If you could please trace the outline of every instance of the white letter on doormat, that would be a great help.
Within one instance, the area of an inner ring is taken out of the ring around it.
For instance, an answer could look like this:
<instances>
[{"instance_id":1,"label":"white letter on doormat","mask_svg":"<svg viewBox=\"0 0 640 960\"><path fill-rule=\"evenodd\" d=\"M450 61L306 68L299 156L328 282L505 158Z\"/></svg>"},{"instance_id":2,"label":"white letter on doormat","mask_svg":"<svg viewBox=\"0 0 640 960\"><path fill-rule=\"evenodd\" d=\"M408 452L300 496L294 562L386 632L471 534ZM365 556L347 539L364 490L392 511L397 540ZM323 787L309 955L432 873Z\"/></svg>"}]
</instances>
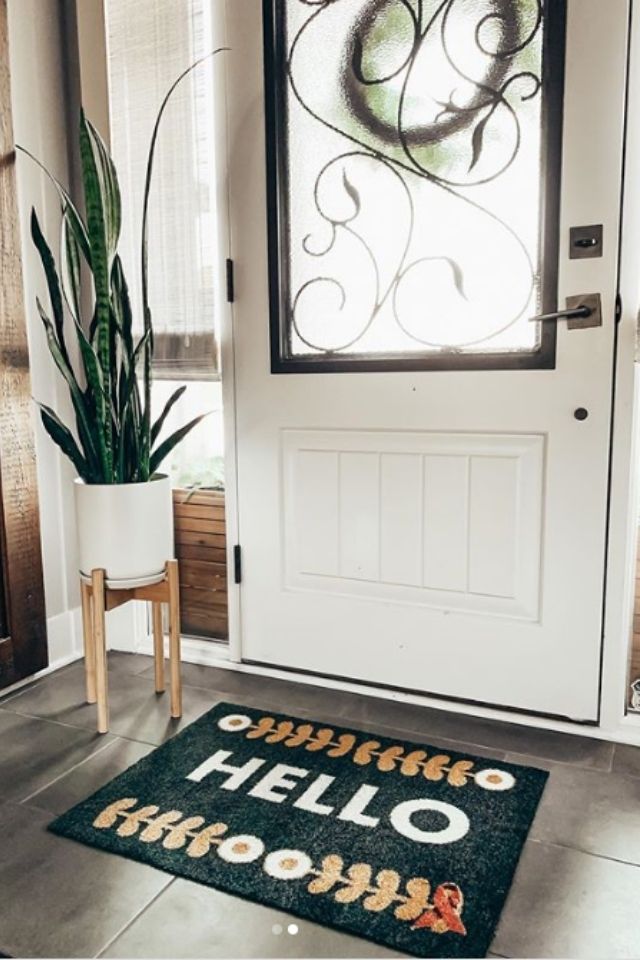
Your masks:
<instances>
[{"instance_id":1,"label":"white letter on doormat","mask_svg":"<svg viewBox=\"0 0 640 960\"><path fill-rule=\"evenodd\" d=\"M364 811L373 797L377 794L379 788L364 784L358 789L351 799L340 812L338 819L352 822L360 826L375 827L379 822L379 818L366 815Z\"/></svg>"},{"instance_id":2,"label":"white letter on doormat","mask_svg":"<svg viewBox=\"0 0 640 960\"><path fill-rule=\"evenodd\" d=\"M263 759L253 758L240 767L224 763L232 755L232 751L218 750L188 775L187 779L199 782L206 776L213 772L230 773L230 777L220 785L224 789L234 791L246 781L258 769L267 761Z\"/></svg>"},{"instance_id":3,"label":"white letter on doormat","mask_svg":"<svg viewBox=\"0 0 640 960\"><path fill-rule=\"evenodd\" d=\"M280 803L286 799L286 794L276 793L275 788L280 787L286 790L292 790L297 784L295 780L287 779L287 775L302 778L308 776L309 770L289 766L285 764L276 764L272 770L268 773L249 791L249 795L276 803Z\"/></svg>"},{"instance_id":4,"label":"white letter on doormat","mask_svg":"<svg viewBox=\"0 0 640 960\"><path fill-rule=\"evenodd\" d=\"M328 815L333 812L334 807L325 804L321 804L317 802L331 785L335 781L335 777L324 774L320 774L315 780L294 803L294 806L303 810L323 815Z\"/></svg>"},{"instance_id":5,"label":"white letter on doormat","mask_svg":"<svg viewBox=\"0 0 640 960\"><path fill-rule=\"evenodd\" d=\"M436 800L424 799L417 799L400 803L391 811L390 820L393 826L398 832L406 837L419 843L442 844L453 843L465 836L469 830L470 824L468 817L463 811L450 804ZM449 822L447 827L438 831L423 831L414 826L411 821L412 814L422 810L432 810L442 814L448 818Z\"/></svg>"}]
</instances>

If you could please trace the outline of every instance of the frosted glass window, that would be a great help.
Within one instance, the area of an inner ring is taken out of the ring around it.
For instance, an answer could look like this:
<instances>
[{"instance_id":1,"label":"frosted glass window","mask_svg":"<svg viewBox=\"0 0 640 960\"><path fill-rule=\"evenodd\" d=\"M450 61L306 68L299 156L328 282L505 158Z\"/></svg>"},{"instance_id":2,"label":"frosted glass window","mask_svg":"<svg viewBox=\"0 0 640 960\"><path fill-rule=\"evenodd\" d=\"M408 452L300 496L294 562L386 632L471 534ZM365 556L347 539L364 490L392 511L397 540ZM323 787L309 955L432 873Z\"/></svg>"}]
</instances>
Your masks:
<instances>
[{"instance_id":1,"label":"frosted glass window","mask_svg":"<svg viewBox=\"0 0 640 960\"><path fill-rule=\"evenodd\" d=\"M528 321L544 309L556 309L557 201L564 20L561 1L553 3L553 24L538 0L269 0L266 13L267 93L272 229L270 248L274 369L350 369L382 361L390 367L444 367L553 366L556 331Z\"/></svg>"}]
</instances>

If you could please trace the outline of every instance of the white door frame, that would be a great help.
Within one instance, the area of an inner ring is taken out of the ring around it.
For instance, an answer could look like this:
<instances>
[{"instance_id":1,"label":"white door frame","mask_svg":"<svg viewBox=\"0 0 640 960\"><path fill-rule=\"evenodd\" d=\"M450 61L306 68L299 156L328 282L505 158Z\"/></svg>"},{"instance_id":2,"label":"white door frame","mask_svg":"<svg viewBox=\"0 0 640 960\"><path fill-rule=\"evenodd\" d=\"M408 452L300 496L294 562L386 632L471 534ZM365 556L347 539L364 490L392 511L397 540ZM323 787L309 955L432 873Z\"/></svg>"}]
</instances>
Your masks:
<instances>
[{"instance_id":1,"label":"white door frame","mask_svg":"<svg viewBox=\"0 0 640 960\"><path fill-rule=\"evenodd\" d=\"M609 515L608 555L606 579L600 728L616 739L640 744L640 716L625 713L628 659L633 617L638 520L638 498L640 490L640 447L638 443L640 384L639 368L635 358L640 304L640 178L632 172L640 169L640 123L632 121L640 112L640 1L632 0L628 85L625 176L622 203L623 216L619 289L622 302L622 311L618 328L614 383L613 429Z\"/></svg>"}]
</instances>

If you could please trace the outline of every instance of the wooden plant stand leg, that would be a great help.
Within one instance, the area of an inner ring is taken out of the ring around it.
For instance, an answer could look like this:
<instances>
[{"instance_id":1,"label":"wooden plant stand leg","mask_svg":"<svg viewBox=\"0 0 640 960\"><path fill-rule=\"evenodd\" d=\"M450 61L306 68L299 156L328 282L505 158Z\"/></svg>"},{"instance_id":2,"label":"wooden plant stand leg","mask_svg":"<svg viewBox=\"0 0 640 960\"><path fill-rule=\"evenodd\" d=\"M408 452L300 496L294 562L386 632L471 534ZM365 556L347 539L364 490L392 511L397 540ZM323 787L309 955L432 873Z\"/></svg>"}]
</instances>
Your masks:
<instances>
[{"instance_id":1,"label":"wooden plant stand leg","mask_svg":"<svg viewBox=\"0 0 640 960\"><path fill-rule=\"evenodd\" d=\"M96 702L96 663L95 648L93 640L91 587L81 579L81 593L83 628L84 658L85 664L86 698L87 703L92 704Z\"/></svg>"},{"instance_id":2,"label":"wooden plant stand leg","mask_svg":"<svg viewBox=\"0 0 640 960\"><path fill-rule=\"evenodd\" d=\"M156 601L152 601L152 618L154 647L155 687L156 693L163 693L165 689L164 654L164 639L163 630L162 607L161 602Z\"/></svg>"},{"instance_id":3,"label":"wooden plant stand leg","mask_svg":"<svg viewBox=\"0 0 640 960\"><path fill-rule=\"evenodd\" d=\"M92 581L91 586L93 615L92 619L95 656L95 670L98 724L97 728L99 733L107 733L109 724L106 648L105 621L105 574L104 570L97 569L92 571Z\"/></svg>"},{"instance_id":4,"label":"wooden plant stand leg","mask_svg":"<svg viewBox=\"0 0 640 960\"><path fill-rule=\"evenodd\" d=\"M166 569L168 585L169 619L170 684L171 698L171 716L176 719L182 716L182 700L180 660L181 656L180 643L180 611L178 562L174 559L167 562Z\"/></svg>"}]
</instances>

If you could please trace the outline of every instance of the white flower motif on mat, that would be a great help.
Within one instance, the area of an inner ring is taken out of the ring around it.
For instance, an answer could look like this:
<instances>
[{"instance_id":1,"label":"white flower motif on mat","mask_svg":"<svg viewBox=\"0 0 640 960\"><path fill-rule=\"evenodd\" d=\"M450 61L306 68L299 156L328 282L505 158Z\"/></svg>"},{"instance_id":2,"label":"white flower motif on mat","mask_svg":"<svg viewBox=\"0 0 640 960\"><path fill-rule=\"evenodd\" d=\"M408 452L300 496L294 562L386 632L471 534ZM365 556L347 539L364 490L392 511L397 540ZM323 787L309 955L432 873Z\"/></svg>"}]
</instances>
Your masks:
<instances>
[{"instance_id":1,"label":"white flower motif on mat","mask_svg":"<svg viewBox=\"0 0 640 960\"><path fill-rule=\"evenodd\" d=\"M268 854L263 865L266 873L277 879L299 879L307 875L312 867L312 862L308 855L298 850L282 849Z\"/></svg>"},{"instance_id":2,"label":"white flower motif on mat","mask_svg":"<svg viewBox=\"0 0 640 960\"><path fill-rule=\"evenodd\" d=\"M265 848L263 842L257 837L253 835L235 835L224 840L218 847L218 855L227 862L232 863L247 863L252 862L258 859L263 855Z\"/></svg>"},{"instance_id":3,"label":"white flower motif on mat","mask_svg":"<svg viewBox=\"0 0 640 960\"><path fill-rule=\"evenodd\" d=\"M228 732L235 732L244 730L251 726L252 722L250 716L239 714L232 714L224 717L219 720L218 723L219 728Z\"/></svg>"},{"instance_id":4,"label":"white flower motif on mat","mask_svg":"<svg viewBox=\"0 0 640 960\"><path fill-rule=\"evenodd\" d=\"M475 781L477 785L484 789L494 791L503 791L511 789L515 784L515 779L513 775L508 772L497 769L486 769L475 773Z\"/></svg>"}]
</instances>

